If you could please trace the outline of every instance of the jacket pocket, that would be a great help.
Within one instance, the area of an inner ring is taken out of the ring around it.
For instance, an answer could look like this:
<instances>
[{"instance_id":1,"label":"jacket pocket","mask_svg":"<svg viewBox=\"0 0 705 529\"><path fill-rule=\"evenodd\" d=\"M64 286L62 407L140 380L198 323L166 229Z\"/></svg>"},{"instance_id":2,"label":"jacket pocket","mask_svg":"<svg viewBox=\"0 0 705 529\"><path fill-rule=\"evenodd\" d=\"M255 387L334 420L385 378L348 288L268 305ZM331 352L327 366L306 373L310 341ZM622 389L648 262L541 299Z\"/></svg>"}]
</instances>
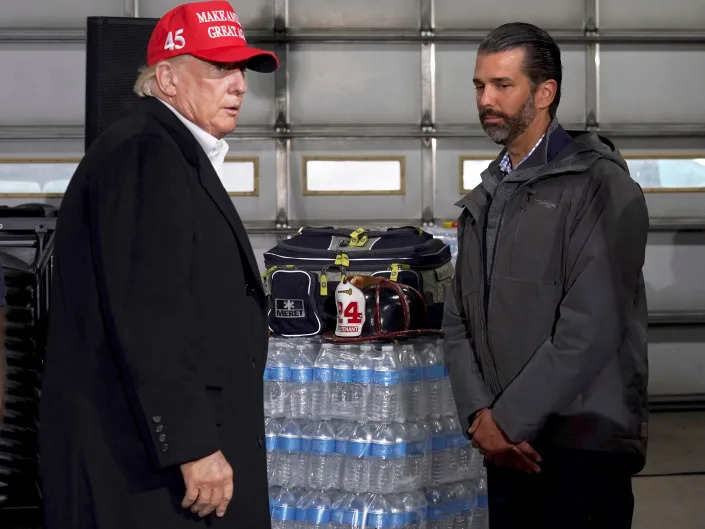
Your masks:
<instances>
[{"instance_id":1,"label":"jacket pocket","mask_svg":"<svg viewBox=\"0 0 705 529\"><path fill-rule=\"evenodd\" d=\"M521 371L544 341L552 337L561 295L561 285L554 281L535 281L497 276L493 281L491 305L487 324L489 331L489 344L502 387L506 387Z\"/></svg>"},{"instance_id":2,"label":"jacket pocket","mask_svg":"<svg viewBox=\"0 0 705 529\"><path fill-rule=\"evenodd\" d=\"M551 281L558 280L562 270L563 234L567 210L561 207L562 192L530 192L525 197L525 201L519 213L514 229L510 231L512 240L510 242L511 251L509 273L510 277L531 281Z\"/></svg>"}]
</instances>

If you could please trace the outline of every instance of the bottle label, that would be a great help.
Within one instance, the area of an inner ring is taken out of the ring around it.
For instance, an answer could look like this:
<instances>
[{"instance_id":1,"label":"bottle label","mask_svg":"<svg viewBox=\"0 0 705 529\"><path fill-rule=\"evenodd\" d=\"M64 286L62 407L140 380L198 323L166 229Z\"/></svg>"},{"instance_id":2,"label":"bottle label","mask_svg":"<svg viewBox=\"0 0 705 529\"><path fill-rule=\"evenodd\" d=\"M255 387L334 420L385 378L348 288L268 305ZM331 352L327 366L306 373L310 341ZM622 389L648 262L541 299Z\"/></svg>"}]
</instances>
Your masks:
<instances>
[{"instance_id":1,"label":"bottle label","mask_svg":"<svg viewBox=\"0 0 705 529\"><path fill-rule=\"evenodd\" d=\"M371 453L373 457L376 457L384 459L389 459L394 457L395 451L395 445L391 444L386 444L372 443L372 449Z\"/></svg>"},{"instance_id":2,"label":"bottle label","mask_svg":"<svg viewBox=\"0 0 705 529\"><path fill-rule=\"evenodd\" d=\"M406 457L408 452L408 444L404 442L397 442L395 446L395 450L394 452L396 457Z\"/></svg>"},{"instance_id":3,"label":"bottle label","mask_svg":"<svg viewBox=\"0 0 705 529\"><path fill-rule=\"evenodd\" d=\"M387 528L391 527L391 515L382 513L368 513L367 518L367 528L372 529L378 529Z\"/></svg>"},{"instance_id":4,"label":"bottle label","mask_svg":"<svg viewBox=\"0 0 705 529\"><path fill-rule=\"evenodd\" d=\"M427 366L423 368L423 378L426 380L433 380L442 378L444 375L444 365L440 364L438 365Z\"/></svg>"},{"instance_id":5,"label":"bottle label","mask_svg":"<svg viewBox=\"0 0 705 529\"><path fill-rule=\"evenodd\" d=\"M267 435L265 439L266 446L266 450L269 451L277 450L278 441L278 437L275 435Z\"/></svg>"},{"instance_id":6,"label":"bottle label","mask_svg":"<svg viewBox=\"0 0 705 529\"><path fill-rule=\"evenodd\" d=\"M408 512L405 517L405 521L407 525L417 524L421 522L421 517L418 512L414 511L410 512Z\"/></svg>"},{"instance_id":7,"label":"bottle label","mask_svg":"<svg viewBox=\"0 0 705 529\"><path fill-rule=\"evenodd\" d=\"M393 513L391 516L391 527L396 528L403 528L406 524L406 513L402 512L403 513Z\"/></svg>"},{"instance_id":8,"label":"bottle label","mask_svg":"<svg viewBox=\"0 0 705 529\"><path fill-rule=\"evenodd\" d=\"M415 368L408 368L404 370L404 381L409 383L413 383L421 381L421 374L419 368L413 367Z\"/></svg>"},{"instance_id":9,"label":"bottle label","mask_svg":"<svg viewBox=\"0 0 705 529\"><path fill-rule=\"evenodd\" d=\"M349 511L345 511L343 517L343 524L352 526L357 527L364 527L366 523L366 517L364 511L354 510Z\"/></svg>"},{"instance_id":10,"label":"bottle label","mask_svg":"<svg viewBox=\"0 0 705 529\"><path fill-rule=\"evenodd\" d=\"M407 451L408 455L416 456L424 454L426 446L426 440L422 441L416 441L408 443Z\"/></svg>"},{"instance_id":11,"label":"bottle label","mask_svg":"<svg viewBox=\"0 0 705 529\"><path fill-rule=\"evenodd\" d=\"M343 369L334 369L334 381L340 383L351 383L353 379L353 370L349 368Z\"/></svg>"},{"instance_id":12,"label":"bottle label","mask_svg":"<svg viewBox=\"0 0 705 529\"><path fill-rule=\"evenodd\" d=\"M307 509L306 521L311 524L318 525L328 524L330 520L330 509L311 507Z\"/></svg>"},{"instance_id":13,"label":"bottle label","mask_svg":"<svg viewBox=\"0 0 705 529\"><path fill-rule=\"evenodd\" d=\"M482 494L478 495L478 508L488 508L488 498L487 494Z\"/></svg>"},{"instance_id":14,"label":"bottle label","mask_svg":"<svg viewBox=\"0 0 705 529\"><path fill-rule=\"evenodd\" d=\"M440 436L438 437L434 437L432 441L432 450L434 451L445 450L446 448L446 437L444 436Z\"/></svg>"},{"instance_id":15,"label":"bottle label","mask_svg":"<svg viewBox=\"0 0 705 529\"><path fill-rule=\"evenodd\" d=\"M336 440L335 445L335 450L336 454L344 455L347 454L347 447L348 441L344 440Z\"/></svg>"},{"instance_id":16,"label":"bottle label","mask_svg":"<svg viewBox=\"0 0 705 529\"><path fill-rule=\"evenodd\" d=\"M319 439L313 438L311 445L311 451L318 454L331 454L335 453L336 443L335 439Z\"/></svg>"},{"instance_id":17,"label":"bottle label","mask_svg":"<svg viewBox=\"0 0 705 529\"><path fill-rule=\"evenodd\" d=\"M291 381L296 383L303 384L312 382L313 378L313 369L309 367L297 366L290 368L290 375Z\"/></svg>"},{"instance_id":18,"label":"bottle label","mask_svg":"<svg viewBox=\"0 0 705 529\"><path fill-rule=\"evenodd\" d=\"M443 366L444 368L444 372L443 370L444 377L448 377L449 375L449 370L447 365L445 363Z\"/></svg>"},{"instance_id":19,"label":"bottle label","mask_svg":"<svg viewBox=\"0 0 705 529\"><path fill-rule=\"evenodd\" d=\"M307 509L304 507L300 507L296 509L296 521L306 522L306 517Z\"/></svg>"},{"instance_id":20,"label":"bottle label","mask_svg":"<svg viewBox=\"0 0 705 529\"><path fill-rule=\"evenodd\" d=\"M301 448L300 448L302 452L311 452L312 440L310 437L302 437L301 440Z\"/></svg>"},{"instance_id":21,"label":"bottle label","mask_svg":"<svg viewBox=\"0 0 705 529\"><path fill-rule=\"evenodd\" d=\"M447 436L446 441L446 446L449 448L459 448L467 446L469 442L463 435L457 434Z\"/></svg>"},{"instance_id":22,"label":"bottle label","mask_svg":"<svg viewBox=\"0 0 705 529\"><path fill-rule=\"evenodd\" d=\"M374 379L373 383L377 385L389 386L399 384L399 371L374 371Z\"/></svg>"},{"instance_id":23,"label":"bottle label","mask_svg":"<svg viewBox=\"0 0 705 529\"><path fill-rule=\"evenodd\" d=\"M344 511L340 509L335 509L331 511L330 519L330 523L333 524L343 525L344 523Z\"/></svg>"},{"instance_id":24,"label":"bottle label","mask_svg":"<svg viewBox=\"0 0 705 529\"><path fill-rule=\"evenodd\" d=\"M361 458L370 455L370 443L366 441L354 441L352 440L347 442L347 454L352 457Z\"/></svg>"},{"instance_id":25,"label":"bottle label","mask_svg":"<svg viewBox=\"0 0 705 529\"><path fill-rule=\"evenodd\" d=\"M315 367L314 370L313 378L315 382L333 382L333 368L324 367Z\"/></svg>"},{"instance_id":26,"label":"bottle label","mask_svg":"<svg viewBox=\"0 0 705 529\"><path fill-rule=\"evenodd\" d=\"M301 450L301 445L302 441L300 437L279 437L277 444L279 450L289 452L296 452Z\"/></svg>"},{"instance_id":27,"label":"bottle label","mask_svg":"<svg viewBox=\"0 0 705 529\"><path fill-rule=\"evenodd\" d=\"M284 382L289 381L290 377L290 371L288 367L277 367L271 366L265 368L265 374L264 379L268 381L275 381Z\"/></svg>"},{"instance_id":28,"label":"bottle label","mask_svg":"<svg viewBox=\"0 0 705 529\"><path fill-rule=\"evenodd\" d=\"M354 369L352 374L353 382L361 384L371 384L373 381L373 377L374 371L371 369Z\"/></svg>"},{"instance_id":29,"label":"bottle label","mask_svg":"<svg viewBox=\"0 0 705 529\"><path fill-rule=\"evenodd\" d=\"M437 521L444 517L445 513L442 507L429 505L427 509L427 521Z\"/></svg>"},{"instance_id":30,"label":"bottle label","mask_svg":"<svg viewBox=\"0 0 705 529\"><path fill-rule=\"evenodd\" d=\"M279 521L295 521L296 519L297 511L296 507L290 506L286 506L274 505L272 508L272 519Z\"/></svg>"}]
</instances>

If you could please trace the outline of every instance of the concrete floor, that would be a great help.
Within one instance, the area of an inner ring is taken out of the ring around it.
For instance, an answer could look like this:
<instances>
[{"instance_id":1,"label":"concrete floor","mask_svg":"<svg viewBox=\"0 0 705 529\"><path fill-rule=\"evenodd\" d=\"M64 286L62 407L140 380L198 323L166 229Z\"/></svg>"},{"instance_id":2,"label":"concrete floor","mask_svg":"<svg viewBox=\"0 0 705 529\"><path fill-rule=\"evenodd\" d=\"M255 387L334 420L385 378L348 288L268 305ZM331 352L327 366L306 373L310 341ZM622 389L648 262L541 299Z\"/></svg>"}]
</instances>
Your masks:
<instances>
[{"instance_id":1,"label":"concrete floor","mask_svg":"<svg viewBox=\"0 0 705 529\"><path fill-rule=\"evenodd\" d=\"M633 529L705 529L705 412L685 412L681 413L653 413L650 420L650 440L646 467L641 474L635 477L633 483L635 506Z\"/></svg>"}]
</instances>

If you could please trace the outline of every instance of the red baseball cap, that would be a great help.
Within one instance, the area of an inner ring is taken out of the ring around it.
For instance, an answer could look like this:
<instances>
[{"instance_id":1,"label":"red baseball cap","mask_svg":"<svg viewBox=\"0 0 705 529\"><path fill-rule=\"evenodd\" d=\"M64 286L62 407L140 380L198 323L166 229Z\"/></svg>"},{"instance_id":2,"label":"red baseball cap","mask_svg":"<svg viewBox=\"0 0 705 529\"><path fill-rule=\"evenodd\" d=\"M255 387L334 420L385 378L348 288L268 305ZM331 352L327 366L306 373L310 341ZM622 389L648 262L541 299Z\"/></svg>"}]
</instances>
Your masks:
<instances>
[{"instance_id":1,"label":"red baseball cap","mask_svg":"<svg viewBox=\"0 0 705 529\"><path fill-rule=\"evenodd\" d=\"M147 65L150 66L160 61L181 55L189 54L198 58L219 63L246 62L248 69L267 73L275 71L280 63L273 53L248 46L239 20L229 2L220 0L182 4L166 13L158 22L151 35L147 51Z\"/></svg>"}]
</instances>

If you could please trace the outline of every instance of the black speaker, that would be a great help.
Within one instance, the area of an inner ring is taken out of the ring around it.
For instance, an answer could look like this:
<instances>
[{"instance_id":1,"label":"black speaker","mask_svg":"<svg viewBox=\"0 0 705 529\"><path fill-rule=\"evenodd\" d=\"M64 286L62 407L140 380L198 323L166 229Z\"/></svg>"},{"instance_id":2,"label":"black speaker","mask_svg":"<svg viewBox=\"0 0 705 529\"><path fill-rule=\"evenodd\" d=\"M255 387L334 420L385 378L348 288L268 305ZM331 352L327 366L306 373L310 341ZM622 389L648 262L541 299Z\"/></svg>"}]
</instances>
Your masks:
<instances>
[{"instance_id":1,"label":"black speaker","mask_svg":"<svg viewBox=\"0 0 705 529\"><path fill-rule=\"evenodd\" d=\"M85 150L107 128L124 114L138 97L133 94L133 87L138 75L138 69L146 63L147 47L149 39L158 19L146 18L104 17L87 17L86 70Z\"/></svg>"}]
</instances>

